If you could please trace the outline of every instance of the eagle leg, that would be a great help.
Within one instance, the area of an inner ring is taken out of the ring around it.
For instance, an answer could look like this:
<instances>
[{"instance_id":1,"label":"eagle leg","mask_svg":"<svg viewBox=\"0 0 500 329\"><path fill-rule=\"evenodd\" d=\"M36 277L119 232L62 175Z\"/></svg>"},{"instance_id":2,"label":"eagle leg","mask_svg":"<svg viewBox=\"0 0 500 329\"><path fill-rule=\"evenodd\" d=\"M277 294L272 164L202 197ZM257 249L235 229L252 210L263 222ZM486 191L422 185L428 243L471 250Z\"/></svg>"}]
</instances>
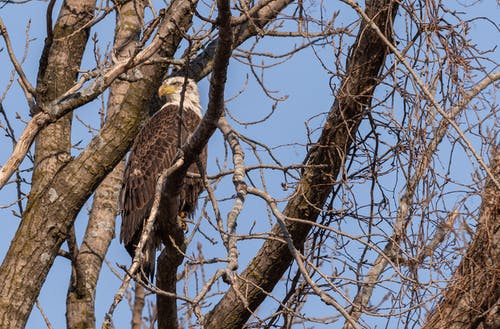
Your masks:
<instances>
[{"instance_id":1,"label":"eagle leg","mask_svg":"<svg viewBox=\"0 0 500 329\"><path fill-rule=\"evenodd\" d=\"M187 216L187 212L183 211L179 211L177 218L178 225L187 233L189 230L187 223L191 221L189 219Z\"/></svg>"}]
</instances>

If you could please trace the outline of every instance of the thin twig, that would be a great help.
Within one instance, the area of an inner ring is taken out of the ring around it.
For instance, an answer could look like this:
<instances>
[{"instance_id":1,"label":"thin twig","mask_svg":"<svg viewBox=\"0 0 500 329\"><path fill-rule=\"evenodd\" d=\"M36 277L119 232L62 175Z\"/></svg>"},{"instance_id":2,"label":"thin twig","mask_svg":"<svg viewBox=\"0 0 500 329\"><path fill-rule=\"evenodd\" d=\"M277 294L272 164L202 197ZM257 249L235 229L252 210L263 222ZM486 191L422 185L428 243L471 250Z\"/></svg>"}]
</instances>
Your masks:
<instances>
[{"instance_id":1,"label":"thin twig","mask_svg":"<svg viewBox=\"0 0 500 329\"><path fill-rule=\"evenodd\" d=\"M120 303L133 275L136 273L140 266L143 258L143 249L152 232L159 209L162 191L169 176L184 164L184 158L179 158L173 165L162 172L157 182L155 190L155 195L150 214L146 221L139 241L135 250L135 255L132 261L132 263L127 272L128 274L124 279L118 291L115 295L114 299L105 317L102 328L110 328L105 326L112 326L112 317L117 305Z\"/></svg>"},{"instance_id":2,"label":"thin twig","mask_svg":"<svg viewBox=\"0 0 500 329\"><path fill-rule=\"evenodd\" d=\"M41 306L41 305L38 299L35 302L35 304L37 308L41 314L44 321L49 329L54 329L54 328L51 323Z\"/></svg>"},{"instance_id":3,"label":"thin twig","mask_svg":"<svg viewBox=\"0 0 500 329\"><path fill-rule=\"evenodd\" d=\"M21 135L13 153L2 167L0 171L0 190L18 167L26 155L38 132L50 123L55 121L72 110L93 100L109 87L114 80L123 73L134 67L138 66L147 60L157 52L163 41L163 35L157 34L150 44L129 59L117 62L115 65L93 81L88 87L80 91L70 88L73 93L66 93L47 104L38 104L41 111L34 116ZM170 21L165 24L173 24Z\"/></svg>"},{"instance_id":4,"label":"thin twig","mask_svg":"<svg viewBox=\"0 0 500 329\"><path fill-rule=\"evenodd\" d=\"M414 80L426 97L440 114L455 130L463 141L464 141L469 149L480 165L496 186L500 189L500 183L492 173L487 165L469 140L461 130L457 123L443 110L437 100L433 96L418 75L404 57L382 32L372 19L370 19L357 2L350 0L341 0L356 10L376 33L398 59L407 69L412 76ZM499 79L500 77L500 70L488 76L490 83Z\"/></svg>"},{"instance_id":5,"label":"thin twig","mask_svg":"<svg viewBox=\"0 0 500 329\"><path fill-rule=\"evenodd\" d=\"M275 200L264 191L252 187L248 187L248 193L258 196L265 200L270 207L274 215L277 220L288 248L292 256L295 260L302 274L307 282L323 302L333 307L342 314L347 321L356 329L362 329L344 308L335 300L319 287L315 283L310 276L303 262L301 253L295 248L292 237L288 231L285 221L286 218L282 212L278 210Z\"/></svg>"},{"instance_id":6,"label":"thin twig","mask_svg":"<svg viewBox=\"0 0 500 329\"><path fill-rule=\"evenodd\" d=\"M0 18L0 32L2 35L6 44L7 50L12 63L23 83L25 88L29 91L30 94L35 95L36 93L35 88L31 84L27 78L20 64L15 57L14 53L10 39L8 35L7 29L1 17Z\"/></svg>"}]
</instances>

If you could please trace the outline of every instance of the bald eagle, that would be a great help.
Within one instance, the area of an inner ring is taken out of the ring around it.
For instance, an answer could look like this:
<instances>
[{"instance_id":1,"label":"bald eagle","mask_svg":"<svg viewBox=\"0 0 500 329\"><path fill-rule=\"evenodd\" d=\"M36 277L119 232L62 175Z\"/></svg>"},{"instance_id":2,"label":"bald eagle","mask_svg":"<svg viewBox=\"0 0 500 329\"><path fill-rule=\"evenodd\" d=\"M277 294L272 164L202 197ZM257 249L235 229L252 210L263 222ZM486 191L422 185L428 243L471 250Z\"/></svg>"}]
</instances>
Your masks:
<instances>
[{"instance_id":1,"label":"bald eagle","mask_svg":"<svg viewBox=\"0 0 500 329\"><path fill-rule=\"evenodd\" d=\"M150 213L154 198L157 181L164 170L170 167L177 154L178 146L183 144L194 131L201 120L202 116L198 90L195 81L188 79L185 91L182 115L180 111L180 103L184 82L184 77L173 77L165 79L158 92L160 97L167 100L162 107L146 124L139 133L132 147L124 173L124 179L121 191L120 202L122 221L119 241L123 242L129 254L134 257L136 247L140 239L144 224ZM188 217L192 216L196 208L198 197L203 189L203 181L199 178L194 178L189 176L184 178L180 193L178 213ZM152 279L154 275L156 249L160 248L162 242L159 223L157 218L152 233L144 247L144 259L141 265L143 273ZM198 167L195 163L188 168L188 173L199 173ZM206 162L206 147L200 156L204 169ZM180 115L182 120L178 120Z\"/></svg>"}]
</instances>

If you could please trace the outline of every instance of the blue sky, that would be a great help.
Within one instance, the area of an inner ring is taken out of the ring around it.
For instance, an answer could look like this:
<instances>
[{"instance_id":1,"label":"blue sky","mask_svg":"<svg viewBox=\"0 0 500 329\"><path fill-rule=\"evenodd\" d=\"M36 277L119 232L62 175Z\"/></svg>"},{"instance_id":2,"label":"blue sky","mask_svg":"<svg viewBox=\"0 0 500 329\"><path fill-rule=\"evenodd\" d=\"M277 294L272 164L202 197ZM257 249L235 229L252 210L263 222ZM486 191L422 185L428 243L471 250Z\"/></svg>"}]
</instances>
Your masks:
<instances>
[{"instance_id":1,"label":"blue sky","mask_svg":"<svg viewBox=\"0 0 500 329\"><path fill-rule=\"evenodd\" d=\"M266 86L272 90L279 90L278 96L289 96L285 101L281 102L269 120L260 125L239 125L231 120L232 125L241 133L253 139L267 143L271 147L277 147L274 151L284 165L301 163L306 153L305 149L307 128L304 121L314 115L327 112L334 99L330 83L338 83L320 64L312 51L308 49L301 52L285 63L266 70L265 77ZM17 58L22 58L24 49L26 25L30 22L28 55L23 67L30 81L35 85L39 59L43 46L45 34L44 20L47 3L42 1L33 1L24 5L8 5L0 9L0 15L8 29ZM247 76L250 83L244 94L226 105L232 115L242 121L254 121L266 117L273 105L255 83L246 66L232 60L229 69L226 99L236 94L244 87ZM58 256L43 287L39 300L44 310L55 328L65 328L64 308L67 286L70 273L69 261ZM238 221L238 232L244 234L255 226L254 230L266 232L269 226L265 204L259 199L249 197ZM96 304L96 317L99 326L120 283L104 264L97 291ZM16 111L25 120L29 120L27 104L18 85L15 81L3 103L18 137L24 124L15 118ZM472 21L469 37L485 50L498 45L498 31L485 21ZM16 207L0 210L0 259L4 257L19 222L12 214ZM498 16L498 6L492 1L480 1L466 7L459 7L468 17L485 16L493 18ZM298 39L275 40L265 36L256 51L271 51L284 54L302 41ZM217 131L209 143L209 175L217 172L216 161L223 161L224 150L222 135ZM98 113L101 101L97 100L77 110L75 114L85 122L95 127L99 126ZM277 172L265 172L267 188L277 198L286 197L291 191L282 191L283 175ZM112 28L115 18L110 14L95 31L103 49L112 42ZM106 257L114 267L118 264L129 264L130 258L115 238ZM257 240L239 242L241 270L250 259L262 242ZM354 12L341 3L331 1L327 6L330 11L342 10L335 25L344 26L352 21ZM0 54L0 92L5 91L11 69L5 49ZM334 70L333 55L336 44L314 47L330 71ZM126 328L130 320L128 305L124 300L115 314L114 320L117 328ZM73 138L74 143L81 140L84 147L93 135L75 119ZM468 182L473 166L460 149L452 156L461 162L458 171L462 171ZM302 310L312 316L323 316L325 308L320 300L311 299ZM10 184L0 191L0 206L16 201L14 185ZM75 224L79 241L84 232L90 200L82 210ZM234 192L230 177L226 177L217 189L218 198L230 197ZM204 237L196 238L209 253L208 258L225 252L220 242L213 247ZM4 163L10 154L12 147L8 139L0 135L0 164ZM39 311L34 309L26 328L45 328ZM206 78L199 84L202 104L207 105L208 83ZM366 201L367 186L362 185L353 187L361 201ZM247 164L258 163L248 146L244 145L247 155ZM89 50L82 68L92 68L94 64ZM320 127L325 118L321 115L311 121L312 128ZM224 216L230 208L232 201L221 202ZM494 62L498 63L498 50L487 56ZM217 233L207 225L204 229L210 236L217 237ZM260 155L266 163L271 163L270 158L261 150ZM259 183L259 172L251 173L252 180ZM271 307L272 302L266 301L261 310ZM387 182L400 189L402 182ZM20 169L30 168L30 163L25 161ZM276 289L274 293L278 296L283 295L283 290ZM196 242L187 252L196 252ZM350 232L359 233L358 228L350 227ZM351 40L347 38L344 42L350 44ZM446 201L452 203L458 200L452 199ZM117 219L117 231L121 222ZM215 267L206 266L212 272ZM157 9L161 7L161 3L156 3ZM268 63L273 61L263 58Z\"/></svg>"}]
</instances>

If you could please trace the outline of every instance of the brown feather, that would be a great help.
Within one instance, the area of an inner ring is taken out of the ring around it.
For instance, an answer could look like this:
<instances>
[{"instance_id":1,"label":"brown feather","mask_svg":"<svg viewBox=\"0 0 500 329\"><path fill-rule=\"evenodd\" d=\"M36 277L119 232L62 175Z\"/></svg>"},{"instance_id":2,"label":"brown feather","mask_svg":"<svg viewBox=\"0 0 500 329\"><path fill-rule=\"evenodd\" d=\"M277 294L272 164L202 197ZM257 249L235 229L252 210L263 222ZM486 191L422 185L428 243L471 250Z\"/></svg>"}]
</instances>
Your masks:
<instances>
[{"instance_id":1,"label":"brown feather","mask_svg":"<svg viewBox=\"0 0 500 329\"><path fill-rule=\"evenodd\" d=\"M120 236L120 241L124 243L132 258L135 253L135 247L139 241L145 220L149 215L154 198L156 184L159 176L166 169L171 166L176 156L179 143L178 138L178 121L177 117L179 109L177 105L173 104L165 106L151 118L139 133L131 150L125 171L123 184L120 197L122 221ZM180 211L184 211L191 217L196 209L199 194L203 191L203 184L201 179L186 177L180 192ZM152 233L144 249L145 258L142 268L146 275L153 277L155 264L155 252L161 245L161 239L158 226L156 223ZM182 138L181 145L196 128L201 120L199 115L186 108L183 113ZM199 173L198 167L195 163L188 168L189 173ZM206 148L199 157L205 168L206 162Z\"/></svg>"}]
</instances>

